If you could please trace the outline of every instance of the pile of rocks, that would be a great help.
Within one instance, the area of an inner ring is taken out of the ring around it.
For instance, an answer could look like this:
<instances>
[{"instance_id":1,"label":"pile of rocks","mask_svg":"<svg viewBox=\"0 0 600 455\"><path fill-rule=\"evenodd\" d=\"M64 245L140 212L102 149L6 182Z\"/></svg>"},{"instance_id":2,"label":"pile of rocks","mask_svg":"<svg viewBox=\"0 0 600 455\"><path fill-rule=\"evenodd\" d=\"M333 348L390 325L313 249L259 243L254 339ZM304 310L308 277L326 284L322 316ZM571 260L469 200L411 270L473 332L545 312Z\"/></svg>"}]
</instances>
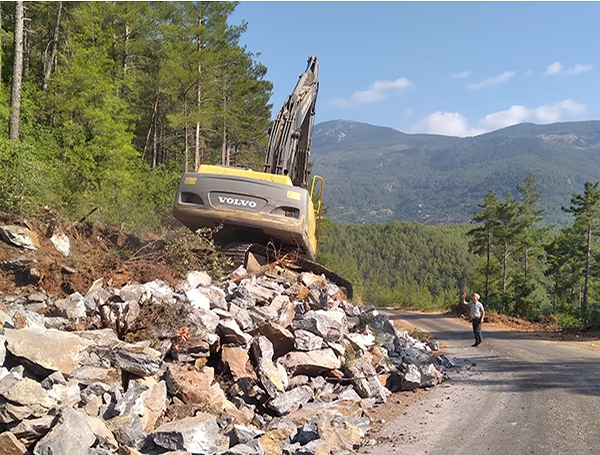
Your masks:
<instances>
[{"instance_id":1,"label":"pile of rocks","mask_svg":"<svg viewBox=\"0 0 600 455\"><path fill-rule=\"evenodd\" d=\"M369 408L385 401L391 392L433 386L445 379L444 370L455 362L449 357L435 354L437 342L417 340L396 327L373 307L361 307L348 302L338 287L323 277L275 266L251 276L241 270L217 285L204 272L192 272L174 288L160 281L111 288L98 279L85 296L77 293L56 301L42 292L24 297L0 297L0 454L70 455L139 454L351 454L362 444L370 427Z\"/></svg>"}]
</instances>

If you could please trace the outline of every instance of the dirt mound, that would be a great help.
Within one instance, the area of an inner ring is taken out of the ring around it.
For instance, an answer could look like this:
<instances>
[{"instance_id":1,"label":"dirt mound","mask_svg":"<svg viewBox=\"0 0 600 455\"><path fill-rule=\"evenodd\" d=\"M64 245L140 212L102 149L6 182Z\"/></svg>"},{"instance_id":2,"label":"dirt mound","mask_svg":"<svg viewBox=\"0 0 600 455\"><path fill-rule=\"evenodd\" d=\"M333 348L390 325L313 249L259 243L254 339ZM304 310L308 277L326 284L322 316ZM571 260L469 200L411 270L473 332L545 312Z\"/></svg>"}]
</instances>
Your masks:
<instances>
[{"instance_id":1,"label":"dirt mound","mask_svg":"<svg viewBox=\"0 0 600 455\"><path fill-rule=\"evenodd\" d=\"M22 248L5 241L0 241L0 295L26 295L42 291L55 298L63 298L74 292L85 293L96 279L103 278L106 285L120 287L128 283L137 283L160 279L168 283L173 283L175 279L174 272L162 252L165 242L160 239L143 240L133 235L128 235L113 229L99 227L87 222L69 223L61 219L55 214L48 212L44 218L36 219L19 217L0 212L0 226L16 226L27 228L36 250ZM68 239L68 255L61 253L50 238L60 233Z\"/></svg>"}]
</instances>

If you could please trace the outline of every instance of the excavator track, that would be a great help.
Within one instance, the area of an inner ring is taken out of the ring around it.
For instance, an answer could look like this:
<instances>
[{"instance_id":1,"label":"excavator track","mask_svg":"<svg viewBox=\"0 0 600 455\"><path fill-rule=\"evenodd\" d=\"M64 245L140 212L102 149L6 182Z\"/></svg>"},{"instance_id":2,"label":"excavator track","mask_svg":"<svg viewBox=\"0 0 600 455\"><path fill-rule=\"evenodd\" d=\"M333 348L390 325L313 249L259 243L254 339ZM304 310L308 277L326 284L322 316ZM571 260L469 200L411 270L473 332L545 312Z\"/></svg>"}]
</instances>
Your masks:
<instances>
[{"instance_id":1,"label":"excavator track","mask_svg":"<svg viewBox=\"0 0 600 455\"><path fill-rule=\"evenodd\" d=\"M311 272L317 275L323 275L330 281L336 284L346 295L350 301L353 297L353 288L350 282L317 262L313 261L301 256L299 256L293 260L300 268L302 270Z\"/></svg>"},{"instance_id":2,"label":"excavator track","mask_svg":"<svg viewBox=\"0 0 600 455\"><path fill-rule=\"evenodd\" d=\"M225 245L220 248L222 254L231 259L235 268L243 265L247 270L249 264L254 260L256 265L260 266L280 261L288 268L300 272L305 271L324 276L339 287L349 300L353 298L353 287L350 282L324 266L299 254L295 251L288 252L275 249L272 245L265 245L254 243L245 243L238 242Z\"/></svg>"}]
</instances>

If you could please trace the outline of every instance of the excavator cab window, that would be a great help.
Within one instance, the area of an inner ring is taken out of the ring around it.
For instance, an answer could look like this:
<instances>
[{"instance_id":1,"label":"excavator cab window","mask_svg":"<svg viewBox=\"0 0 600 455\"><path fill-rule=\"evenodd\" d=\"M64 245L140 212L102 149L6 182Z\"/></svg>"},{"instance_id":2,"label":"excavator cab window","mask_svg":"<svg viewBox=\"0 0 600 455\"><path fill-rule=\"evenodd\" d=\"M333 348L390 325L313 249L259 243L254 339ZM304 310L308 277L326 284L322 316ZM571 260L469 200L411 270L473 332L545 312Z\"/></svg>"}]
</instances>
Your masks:
<instances>
[{"instance_id":1,"label":"excavator cab window","mask_svg":"<svg viewBox=\"0 0 600 455\"><path fill-rule=\"evenodd\" d=\"M315 235L318 243L320 239L320 221L322 216L323 204L324 183L324 179L319 175L315 175L312 180L311 185L310 193L310 197L313 203L316 221L316 230Z\"/></svg>"},{"instance_id":2,"label":"excavator cab window","mask_svg":"<svg viewBox=\"0 0 600 455\"><path fill-rule=\"evenodd\" d=\"M324 185L324 180L320 175L315 175L312 180L310 192L310 197L313 202L315 214L319 218L322 214L323 197Z\"/></svg>"}]
</instances>

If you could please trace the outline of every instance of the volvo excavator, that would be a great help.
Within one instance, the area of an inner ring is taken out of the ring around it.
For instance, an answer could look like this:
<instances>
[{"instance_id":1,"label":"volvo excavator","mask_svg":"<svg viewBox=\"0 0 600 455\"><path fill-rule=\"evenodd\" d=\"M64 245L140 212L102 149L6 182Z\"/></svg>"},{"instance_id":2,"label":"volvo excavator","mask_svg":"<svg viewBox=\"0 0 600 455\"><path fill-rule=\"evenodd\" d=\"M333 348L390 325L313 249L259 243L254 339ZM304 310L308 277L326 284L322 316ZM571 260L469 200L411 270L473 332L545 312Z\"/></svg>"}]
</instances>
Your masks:
<instances>
[{"instance_id":1,"label":"volvo excavator","mask_svg":"<svg viewBox=\"0 0 600 455\"><path fill-rule=\"evenodd\" d=\"M317 57L309 56L306 70L301 74L293 91L288 97L270 127L268 147L262 172L234 167L213 165L200 165L196 172L184 173L178 188L173 211L174 217L194 232L200 228L217 228L213 238L225 254L232 258L235 264L247 267L251 261L260 265L270 262L290 252L294 253L294 262L301 269L324 275L339 286L346 294L348 298L352 298L352 284L315 262L319 242L324 180L316 174L308 185L309 159L315 106L319 87Z\"/></svg>"}]
</instances>

